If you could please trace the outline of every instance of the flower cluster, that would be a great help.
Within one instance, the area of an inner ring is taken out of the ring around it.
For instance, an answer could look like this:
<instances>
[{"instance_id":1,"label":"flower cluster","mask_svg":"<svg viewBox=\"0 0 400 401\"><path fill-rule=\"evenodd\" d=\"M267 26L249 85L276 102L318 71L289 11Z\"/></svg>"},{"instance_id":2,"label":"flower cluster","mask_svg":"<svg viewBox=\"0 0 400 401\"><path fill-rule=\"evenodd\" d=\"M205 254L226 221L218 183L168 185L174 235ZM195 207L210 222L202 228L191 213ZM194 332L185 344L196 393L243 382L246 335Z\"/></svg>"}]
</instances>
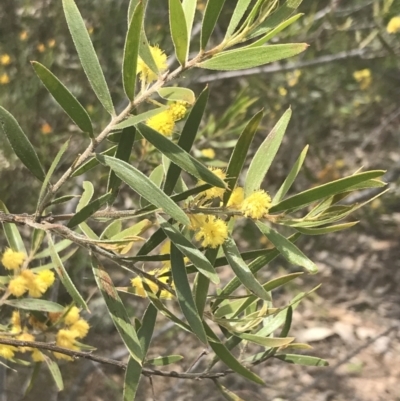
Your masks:
<instances>
[{"instance_id":1,"label":"flower cluster","mask_svg":"<svg viewBox=\"0 0 400 401\"><path fill-rule=\"evenodd\" d=\"M26 256L24 253L15 251L9 248L7 248L2 257L1 262L6 269L9 270L15 270L21 267L26 258Z\"/></svg>"},{"instance_id":2,"label":"flower cluster","mask_svg":"<svg viewBox=\"0 0 400 401\"><path fill-rule=\"evenodd\" d=\"M21 272L21 273L10 280L8 288L9 292L16 297L22 297L27 291L30 297L36 298L40 298L54 282L55 278L54 273L50 270L45 270L35 273L31 270L27 269Z\"/></svg>"},{"instance_id":3,"label":"flower cluster","mask_svg":"<svg viewBox=\"0 0 400 401\"><path fill-rule=\"evenodd\" d=\"M147 295L143 285L144 281L146 284L155 295L159 292L159 286L153 282L147 279L137 276L131 280L131 284L134 289L134 294L143 298L147 297ZM154 270L147 273L152 275L156 278L162 283L169 284L171 288L174 288L174 284L170 282L171 280L170 276L164 274L170 271L170 267L166 266L161 269ZM173 299L173 294L163 288L160 293L160 298L169 299Z\"/></svg>"},{"instance_id":4,"label":"flower cluster","mask_svg":"<svg viewBox=\"0 0 400 401\"><path fill-rule=\"evenodd\" d=\"M145 83L151 83L157 79L157 74L152 71L149 67L143 60L140 56L138 60L137 70L137 74L140 74L140 80ZM167 69L167 57L165 53L157 46L150 46L151 54L158 69L161 73Z\"/></svg>"},{"instance_id":5,"label":"flower cluster","mask_svg":"<svg viewBox=\"0 0 400 401\"><path fill-rule=\"evenodd\" d=\"M169 136L173 133L175 126L176 121L180 120L185 117L187 109L187 102L178 101L171 104L168 109L159 113L154 116L149 118L146 122L147 125L165 136Z\"/></svg>"}]
</instances>

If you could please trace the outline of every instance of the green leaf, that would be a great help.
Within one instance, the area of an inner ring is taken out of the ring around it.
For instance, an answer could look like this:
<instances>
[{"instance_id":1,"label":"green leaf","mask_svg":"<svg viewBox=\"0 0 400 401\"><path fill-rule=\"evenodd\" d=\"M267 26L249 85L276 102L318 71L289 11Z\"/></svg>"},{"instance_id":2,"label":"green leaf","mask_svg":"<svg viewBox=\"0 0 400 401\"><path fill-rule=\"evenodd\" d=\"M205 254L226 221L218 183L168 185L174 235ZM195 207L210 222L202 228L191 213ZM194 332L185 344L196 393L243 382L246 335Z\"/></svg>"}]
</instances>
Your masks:
<instances>
[{"instance_id":1,"label":"green leaf","mask_svg":"<svg viewBox=\"0 0 400 401\"><path fill-rule=\"evenodd\" d=\"M151 359L146 360L145 364L150 364L156 366L164 366L172 364L177 362L183 359L184 357L180 355L167 355L169 356L158 357Z\"/></svg>"},{"instance_id":2,"label":"green leaf","mask_svg":"<svg viewBox=\"0 0 400 401\"><path fill-rule=\"evenodd\" d=\"M135 12L136 7L139 3L143 3L144 11L146 11L148 0L130 0L128 8L128 27L133 16L134 10Z\"/></svg>"},{"instance_id":3,"label":"green leaf","mask_svg":"<svg viewBox=\"0 0 400 401\"><path fill-rule=\"evenodd\" d=\"M261 285L256 279L251 271L242 258L238 249L233 239L229 236L225 241L222 247L229 264L236 275L243 285L250 291L262 299L268 301L272 300L269 293L265 291Z\"/></svg>"},{"instance_id":4,"label":"green leaf","mask_svg":"<svg viewBox=\"0 0 400 401\"><path fill-rule=\"evenodd\" d=\"M174 245L191 261L198 271L211 280L213 283L218 284L219 282L219 278L214 268L207 258L177 229L166 221L160 217L158 219L161 227L165 233Z\"/></svg>"},{"instance_id":5,"label":"green leaf","mask_svg":"<svg viewBox=\"0 0 400 401\"><path fill-rule=\"evenodd\" d=\"M54 248L57 253L62 251L72 244L72 241L68 240L69 239L66 239L62 240L55 245ZM45 258L50 256L50 249L48 248L41 252L36 254L33 259L38 259Z\"/></svg>"},{"instance_id":6,"label":"green leaf","mask_svg":"<svg viewBox=\"0 0 400 401\"><path fill-rule=\"evenodd\" d=\"M272 204L274 205L280 202L285 196L291 187L300 171L306 157L309 146L310 145L306 145L306 146L301 153L299 157L296 161L288 175L272 200Z\"/></svg>"},{"instance_id":7,"label":"green leaf","mask_svg":"<svg viewBox=\"0 0 400 401\"><path fill-rule=\"evenodd\" d=\"M187 29L187 34L189 39L191 37L191 33L197 4L197 0L183 0L182 3L183 11L184 11Z\"/></svg>"},{"instance_id":8,"label":"green leaf","mask_svg":"<svg viewBox=\"0 0 400 401\"><path fill-rule=\"evenodd\" d=\"M125 42L123 60L123 65L122 70L124 90L127 96L131 100L133 100L135 95L135 91L137 68L140 38L142 27L144 10L142 2L139 2L134 10L132 18L130 21L128 30Z\"/></svg>"},{"instance_id":9,"label":"green leaf","mask_svg":"<svg viewBox=\"0 0 400 401\"><path fill-rule=\"evenodd\" d=\"M64 386L62 377L61 372L59 368L57 363L50 358L48 356L44 355L44 359L47 366L53 379L58 391L60 391L64 390Z\"/></svg>"},{"instance_id":10,"label":"green leaf","mask_svg":"<svg viewBox=\"0 0 400 401\"><path fill-rule=\"evenodd\" d=\"M84 191L78 204L76 210L78 212L87 205L88 205L93 196L94 192L94 188L93 184L89 181L84 181L82 185L84 190Z\"/></svg>"},{"instance_id":11,"label":"green leaf","mask_svg":"<svg viewBox=\"0 0 400 401\"><path fill-rule=\"evenodd\" d=\"M3 222L2 224L3 226L4 232L7 242L9 246L12 250L17 252L21 252L27 255L27 252L21 236L15 224ZM0 200L0 211L5 213L9 213L9 212L5 204Z\"/></svg>"},{"instance_id":12,"label":"green leaf","mask_svg":"<svg viewBox=\"0 0 400 401\"><path fill-rule=\"evenodd\" d=\"M36 73L46 88L61 107L76 125L83 131L93 135L93 130L92 123L88 114L84 107L81 104L63 84L54 74L39 62L33 61L32 65Z\"/></svg>"},{"instance_id":13,"label":"green leaf","mask_svg":"<svg viewBox=\"0 0 400 401\"><path fill-rule=\"evenodd\" d=\"M263 117L263 111L260 111L256 114L255 114L247 124L240 136L231 155L226 173L229 190L233 191L239 179L240 174L244 164L247 157L248 151L260 123ZM224 195L224 205L228 202L231 192L227 191Z\"/></svg>"},{"instance_id":14,"label":"green leaf","mask_svg":"<svg viewBox=\"0 0 400 401\"><path fill-rule=\"evenodd\" d=\"M330 364L326 360L316 357L304 355L288 354L277 354L279 355L274 355L274 358L278 359L285 362L292 364L296 364L306 366L327 366Z\"/></svg>"},{"instance_id":15,"label":"green leaf","mask_svg":"<svg viewBox=\"0 0 400 401\"><path fill-rule=\"evenodd\" d=\"M128 162L130 158L134 141L135 140L136 128L134 127L127 127L122 130L121 136L118 145L117 150L114 157L123 161ZM116 194L121 183L121 178L117 177L114 171L110 170L109 179L108 181L107 192L112 192L110 193Z\"/></svg>"},{"instance_id":16,"label":"green leaf","mask_svg":"<svg viewBox=\"0 0 400 401\"><path fill-rule=\"evenodd\" d=\"M171 34L175 50L176 58L183 67L185 65L187 57L189 45L189 39L187 26L186 19L181 0L169 0L169 17Z\"/></svg>"},{"instance_id":17,"label":"green leaf","mask_svg":"<svg viewBox=\"0 0 400 401\"><path fill-rule=\"evenodd\" d=\"M10 306L20 309L32 311L47 312L61 312L65 309L63 306L54 302L40 299L32 298L21 298L19 299L7 300L3 302Z\"/></svg>"},{"instance_id":18,"label":"green leaf","mask_svg":"<svg viewBox=\"0 0 400 401\"><path fill-rule=\"evenodd\" d=\"M293 337L280 338L276 337L264 337L251 334L243 333L239 333L241 334L236 333L235 336L236 335L243 339L254 343L265 347L272 347L270 348L279 347L289 344L294 341L295 338Z\"/></svg>"},{"instance_id":19,"label":"green leaf","mask_svg":"<svg viewBox=\"0 0 400 401\"><path fill-rule=\"evenodd\" d=\"M83 19L74 1L75 0L62 0L63 7L68 26L83 68L88 79L96 95L104 107L111 115L115 115L114 107L112 101L101 67Z\"/></svg>"},{"instance_id":20,"label":"green leaf","mask_svg":"<svg viewBox=\"0 0 400 401\"><path fill-rule=\"evenodd\" d=\"M72 173L71 177L75 177L83 174L95 167L99 164L99 161L94 157L93 157L83 164L77 169ZM115 154L117 147L117 145L116 145L99 154L104 155L109 155L113 156Z\"/></svg>"},{"instance_id":21,"label":"green leaf","mask_svg":"<svg viewBox=\"0 0 400 401\"><path fill-rule=\"evenodd\" d=\"M50 253L51 258L55 269L61 281L65 288L76 304L78 306L88 311L88 307L86 303L79 292L76 288L66 270L55 248L54 243L50 234L48 232L47 236Z\"/></svg>"},{"instance_id":22,"label":"green leaf","mask_svg":"<svg viewBox=\"0 0 400 401\"><path fill-rule=\"evenodd\" d=\"M189 219L179 206L174 203L173 200L164 193L141 172L134 167L125 162L109 156L103 156L97 155L98 160L112 169L120 179L130 186L135 191L144 198L161 209L179 222L185 225L190 225Z\"/></svg>"},{"instance_id":23,"label":"green leaf","mask_svg":"<svg viewBox=\"0 0 400 401\"><path fill-rule=\"evenodd\" d=\"M158 88L157 92L161 98L171 101L183 101L188 103L191 105L193 105L196 99L193 91L187 88L179 87L164 87L159 89Z\"/></svg>"},{"instance_id":24,"label":"green leaf","mask_svg":"<svg viewBox=\"0 0 400 401\"><path fill-rule=\"evenodd\" d=\"M185 265L182 254L176 246L171 241L171 267L173 279L175 286L179 304L182 311L190 326L194 333L203 344L208 344L207 337L200 317L195 304L185 269Z\"/></svg>"},{"instance_id":25,"label":"green leaf","mask_svg":"<svg viewBox=\"0 0 400 401\"><path fill-rule=\"evenodd\" d=\"M273 229L267 225L257 220L256 224L259 229L278 250L286 260L295 265L303 266L309 273L314 274L318 272L318 267L291 242L286 238Z\"/></svg>"},{"instance_id":26,"label":"green leaf","mask_svg":"<svg viewBox=\"0 0 400 401\"><path fill-rule=\"evenodd\" d=\"M217 387L221 393L224 398L228 401L245 401L240 397L235 394L224 386L219 383L218 380L213 380L214 383Z\"/></svg>"},{"instance_id":27,"label":"green leaf","mask_svg":"<svg viewBox=\"0 0 400 401\"><path fill-rule=\"evenodd\" d=\"M261 38L256 41L249 46L247 47L250 48L261 46L274 37L283 30L295 22L302 16L305 14L299 13L288 19L277 26Z\"/></svg>"},{"instance_id":28,"label":"green leaf","mask_svg":"<svg viewBox=\"0 0 400 401\"><path fill-rule=\"evenodd\" d=\"M114 125L113 129L117 130L133 126L150 118L168 109L168 106L162 106L157 108L156 108L140 114L138 115L130 116L119 124Z\"/></svg>"},{"instance_id":29,"label":"green leaf","mask_svg":"<svg viewBox=\"0 0 400 401\"><path fill-rule=\"evenodd\" d=\"M66 195L54 199L47 204L46 207L53 205L60 204L67 202L75 198L80 198L80 195Z\"/></svg>"},{"instance_id":30,"label":"green leaf","mask_svg":"<svg viewBox=\"0 0 400 401\"><path fill-rule=\"evenodd\" d=\"M266 250L265 254L259 257L249 264L249 268L252 273L255 274L267 264L273 260L279 255L279 251L276 249L272 249L270 250ZM223 302L224 298L228 297L234 291L240 287L241 283L238 277L234 277L222 290L219 294L218 299L215 300L213 304L213 311L219 305ZM287 239L292 242L296 241L300 236L299 232Z\"/></svg>"},{"instance_id":31,"label":"green leaf","mask_svg":"<svg viewBox=\"0 0 400 401\"><path fill-rule=\"evenodd\" d=\"M139 47L139 54L144 63L157 75L159 75L159 72L158 67L152 55L148 41L144 29L143 25L142 27L140 40Z\"/></svg>"},{"instance_id":32,"label":"green leaf","mask_svg":"<svg viewBox=\"0 0 400 401\"><path fill-rule=\"evenodd\" d=\"M151 173L149 177L150 181L151 181L160 189L164 179L164 169L162 165L158 165ZM140 199L140 205L142 208L152 204L149 202L145 199Z\"/></svg>"},{"instance_id":33,"label":"green leaf","mask_svg":"<svg viewBox=\"0 0 400 401\"><path fill-rule=\"evenodd\" d=\"M49 169L42 184L37 204L37 208L38 210L42 202L49 184L51 178L55 170L63 155L67 149L69 145L70 140L68 139L60 149L58 152Z\"/></svg>"},{"instance_id":34,"label":"green leaf","mask_svg":"<svg viewBox=\"0 0 400 401\"><path fill-rule=\"evenodd\" d=\"M31 248L30 255L35 255L37 251L40 247L42 243L46 233L44 230L34 228L31 240Z\"/></svg>"},{"instance_id":35,"label":"green leaf","mask_svg":"<svg viewBox=\"0 0 400 401\"><path fill-rule=\"evenodd\" d=\"M195 140L197 132L207 104L209 94L209 90L207 86L199 96L196 102L190 112L178 141L178 144L184 151L189 152ZM172 194L181 172L181 168L172 162L168 169L164 186L164 192L168 195Z\"/></svg>"},{"instance_id":36,"label":"green leaf","mask_svg":"<svg viewBox=\"0 0 400 401\"><path fill-rule=\"evenodd\" d=\"M123 401L133 401L135 398L140 379L142 371L142 366L134 359L130 356L127 366L125 374L123 390Z\"/></svg>"},{"instance_id":37,"label":"green leaf","mask_svg":"<svg viewBox=\"0 0 400 401\"><path fill-rule=\"evenodd\" d=\"M244 186L245 198L260 188L266 174L280 146L292 113L289 108L282 116L267 137L259 147L250 164Z\"/></svg>"},{"instance_id":38,"label":"green leaf","mask_svg":"<svg viewBox=\"0 0 400 401\"><path fill-rule=\"evenodd\" d=\"M12 148L17 156L21 161L36 178L43 182L45 175L43 168L35 151L31 143L14 117L6 110L0 106L0 125Z\"/></svg>"},{"instance_id":39,"label":"green leaf","mask_svg":"<svg viewBox=\"0 0 400 401\"><path fill-rule=\"evenodd\" d=\"M228 27L226 32L225 39L226 39L232 36L232 35L235 31L247 10L251 1L252 0L238 0L234 11L232 16Z\"/></svg>"},{"instance_id":40,"label":"green leaf","mask_svg":"<svg viewBox=\"0 0 400 401\"><path fill-rule=\"evenodd\" d=\"M284 21L292 15L302 2L302 0L287 0L283 6L282 6L275 12L270 16L263 22L255 28L249 37L252 38L261 35L274 29L278 26Z\"/></svg>"},{"instance_id":41,"label":"green leaf","mask_svg":"<svg viewBox=\"0 0 400 401\"><path fill-rule=\"evenodd\" d=\"M149 220L148 219L144 219L139 222L128 228L118 233L109 239L115 240L119 240L128 237L136 236L141 234L145 231L150 227L151 227L153 223Z\"/></svg>"},{"instance_id":42,"label":"green leaf","mask_svg":"<svg viewBox=\"0 0 400 401\"><path fill-rule=\"evenodd\" d=\"M231 369L237 373L250 380L258 384L265 384L261 378L243 366L229 351L219 340L218 338L207 324L208 323L204 323L206 333L210 338L209 344L217 356Z\"/></svg>"},{"instance_id":43,"label":"green leaf","mask_svg":"<svg viewBox=\"0 0 400 401\"><path fill-rule=\"evenodd\" d=\"M210 37L215 27L218 18L225 2L225 0L208 0L207 3L202 23L201 38L200 40L201 44L201 50L205 50Z\"/></svg>"},{"instance_id":44,"label":"green leaf","mask_svg":"<svg viewBox=\"0 0 400 401\"><path fill-rule=\"evenodd\" d=\"M174 163L193 176L217 187L224 188L226 186L224 182L188 153L183 149L161 134L149 127L141 123L137 127L142 136L163 154Z\"/></svg>"},{"instance_id":45,"label":"green leaf","mask_svg":"<svg viewBox=\"0 0 400 401\"><path fill-rule=\"evenodd\" d=\"M281 331L280 336L281 337L287 337L289 333L291 327L293 314L293 310L292 306L289 306L287 309L285 323Z\"/></svg>"},{"instance_id":46,"label":"green leaf","mask_svg":"<svg viewBox=\"0 0 400 401\"><path fill-rule=\"evenodd\" d=\"M287 58L292 57L304 51L309 46L303 42L298 44L282 44L258 47L256 48L244 48L227 51L220 53L213 57L197 65L197 67L213 70L222 70L229 71L246 69L256 67Z\"/></svg>"},{"instance_id":47,"label":"green leaf","mask_svg":"<svg viewBox=\"0 0 400 401\"><path fill-rule=\"evenodd\" d=\"M96 199L85 206L76 213L68 222L67 227L73 228L85 221L97 211L104 205L105 205L112 195L111 193L107 193Z\"/></svg>"},{"instance_id":48,"label":"green leaf","mask_svg":"<svg viewBox=\"0 0 400 401\"><path fill-rule=\"evenodd\" d=\"M106 227L100 236L100 239L110 239L114 236L118 235L121 232L122 228L122 221L120 220L114 220Z\"/></svg>"},{"instance_id":49,"label":"green leaf","mask_svg":"<svg viewBox=\"0 0 400 401\"><path fill-rule=\"evenodd\" d=\"M132 358L140 365L143 358L143 352L138 337L122 302L108 273L101 267L96 258L92 255L92 266L94 275L97 285L100 290L105 302L110 315L123 341L127 347Z\"/></svg>"},{"instance_id":50,"label":"green leaf","mask_svg":"<svg viewBox=\"0 0 400 401\"><path fill-rule=\"evenodd\" d=\"M286 199L271 207L270 211L271 213L280 212L308 205L313 202L345 191L352 186L381 176L385 173L385 171L379 170L375 170L357 174L330 182L322 185L302 192Z\"/></svg>"},{"instance_id":51,"label":"green leaf","mask_svg":"<svg viewBox=\"0 0 400 401\"><path fill-rule=\"evenodd\" d=\"M339 231L350 228L359 223L356 221L354 222L344 223L327 227L319 228L313 228L297 227L296 230L303 234L308 235L322 235L333 232Z\"/></svg>"},{"instance_id":52,"label":"green leaf","mask_svg":"<svg viewBox=\"0 0 400 401\"><path fill-rule=\"evenodd\" d=\"M156 322L157 314L158 312L155 306L150 302L145 312L142 320L142 324L138 331L138 337L143 351L143 355L146 356L151 342Z\"/></svg>"}]
</instances>

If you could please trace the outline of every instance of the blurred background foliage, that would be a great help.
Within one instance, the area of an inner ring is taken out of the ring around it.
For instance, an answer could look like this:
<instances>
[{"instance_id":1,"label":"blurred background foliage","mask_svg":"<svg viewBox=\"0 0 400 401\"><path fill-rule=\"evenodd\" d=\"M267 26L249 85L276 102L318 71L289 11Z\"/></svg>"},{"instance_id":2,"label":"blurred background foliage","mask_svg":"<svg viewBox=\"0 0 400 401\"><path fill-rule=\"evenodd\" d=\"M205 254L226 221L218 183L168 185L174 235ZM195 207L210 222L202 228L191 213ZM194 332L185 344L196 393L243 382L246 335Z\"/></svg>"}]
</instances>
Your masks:
<instances>
[{"instance_id":1,"label":"blurred background foliage","mask_svg":"<svg viewBox=\"0 0 400 401\"><path fill-rule=\"evenodd\" d=\"M225 73L201 70L189 71L180 82L199 94L206 84L210 85L211 95L200 135L192 152L209 165L224 166L239 134L248 118L262 108L267 112L254 146L254 151L287 107L293 108L293 116L283 144L264 187L273 194L306 144L311 146L304 169L292 191L298 191L351 173L360 167L387 169L392 191L357 214L363 222L357 234L374 232L383 235L399 235L398 221L392 217L400 212L400 192L397 185L400 169L400 34L387 29L389 21L400 15L400 0L304 0L300 10L305 15L274 38L273 42L308 42L309 49L296 58L254 70ZM49 0L1 0L0 5L0 104L14 115L35 147L45 167L49 167L60 146L72 135L73 139L57 175L67 168L89 140L75 132L75 128L38 80L29 62L34 59L42 63L64 82L86 108L98 133L107 122L108 116L96 99L81 68L63 15L61 1ZM77 0L77 4L85 20L106 77L117 111L125 106L121 77L122 50L125 38L128 0ZM4 137L0 137L0 197L13 213L33 213L40 188L14 155ZM147 11L146 30L151 44L158 44L168 55L174 53L167 26L167 0L151 0ZM137 146L131 155L147 175L160 162ZM222 38L236 1L227 1L214 35L215 43ZM97 183L98 193L103 193L108 178L97 167L83 177ZM81 194L81 178L66 185L63 194ZM316 239L308 243L308 250L317 253L330 240ZM129 193L122 189L118 208L133 207ZM112 351L119 337L105 341L97 336L97 345ZM255 244L254 234L243 227L243 246ZM107 336L112 327L103 321L98 325L91 321L97 332ZM199 43L199 26L195 24L193 46ZM79 252L72 260L74 265L85 265ZM199 1L197 17L199 22L206 2ZM112 377L101 384L115 392ZM333 239L346 243L346 233ZM75 383L72 394L79 395L79 385ZM162 341L171 341L171 331ZM114 279L124 280L119 271ZM78 268L78 278L86 278ZM70 212L67 207L62 207L59 211ZM176 64L176 60L169 58L170 65Z\"/></svg>"}]
</instances>

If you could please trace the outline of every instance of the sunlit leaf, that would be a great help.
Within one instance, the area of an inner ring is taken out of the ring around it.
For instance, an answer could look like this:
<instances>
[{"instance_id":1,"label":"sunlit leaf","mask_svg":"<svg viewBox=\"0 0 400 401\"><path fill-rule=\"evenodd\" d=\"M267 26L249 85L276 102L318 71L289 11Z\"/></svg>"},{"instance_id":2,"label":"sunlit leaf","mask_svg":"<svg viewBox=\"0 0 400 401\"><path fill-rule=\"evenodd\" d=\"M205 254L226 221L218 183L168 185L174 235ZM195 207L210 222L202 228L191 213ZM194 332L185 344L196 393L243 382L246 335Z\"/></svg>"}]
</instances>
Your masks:
<instances>
[{"instance_id":1,"label":"sunlit leaf","mask_svg":"<svg viewBox=\"0 0 400 401\"><path fill-rule=\"evenodd\" d=\"M19 298L21 299L6 300L4 303L15 308L27 310L31 311L48 312L61 312L64 310L64 306L54 302L40 299L32 298Z\"/></svg>"},{"instance_id":2,"label":"sunlit leaf","mask_svg":"<svg viewBox=\"0 0 400 401\"><path fill-rule=\"evenodd\" d=\"M181 0L169 0L169 16L171 35L174 46L177 59L182 66L185 65L188 52L189 42L188 30L187 28L186 19Z\"/></svg>"}]
</instances>

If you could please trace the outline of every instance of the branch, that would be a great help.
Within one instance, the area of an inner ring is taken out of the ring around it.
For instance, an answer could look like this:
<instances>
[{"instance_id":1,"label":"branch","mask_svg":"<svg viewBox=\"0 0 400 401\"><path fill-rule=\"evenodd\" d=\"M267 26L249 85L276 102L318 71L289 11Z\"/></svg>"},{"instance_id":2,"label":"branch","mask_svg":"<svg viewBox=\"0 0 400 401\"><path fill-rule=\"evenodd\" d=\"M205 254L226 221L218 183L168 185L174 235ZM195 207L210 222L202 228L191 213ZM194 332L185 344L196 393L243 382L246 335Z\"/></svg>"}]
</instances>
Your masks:
<instances>
[{"instance_id":1,"label":"branch","mask_svg":"<svg viewBox=\"0 0 400 401\"><path fill-rule=\"evenodd\" d=\"M71 357L75 359L81 358L86 359L103 364L111 365L125 370L128 363L95 355L90 352L75 351L48 343L33 341L23 341L12 339L0 338L0 344L1 344L19 347L28 347L60 353ZM232 373L234 371L228 370L223 372L207 373L182 373L174 371L165 371L143 368L142 375L147 376L159 376L192 380L205 379L215 379L220 378Z\"/></svg>"}]
</instances>

